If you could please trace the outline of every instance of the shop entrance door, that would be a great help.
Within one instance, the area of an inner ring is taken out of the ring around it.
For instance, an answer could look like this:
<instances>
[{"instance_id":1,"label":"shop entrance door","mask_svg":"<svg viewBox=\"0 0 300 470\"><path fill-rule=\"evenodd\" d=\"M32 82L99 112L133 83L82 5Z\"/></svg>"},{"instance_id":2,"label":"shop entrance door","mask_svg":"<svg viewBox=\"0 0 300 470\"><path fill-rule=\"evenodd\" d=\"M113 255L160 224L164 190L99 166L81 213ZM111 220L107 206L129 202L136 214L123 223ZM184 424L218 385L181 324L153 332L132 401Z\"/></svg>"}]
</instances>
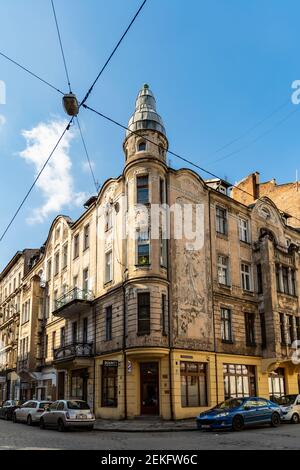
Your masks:
<instances>
[{"instance_id":1,"label":"shop entrance door","mask_svg":"<svg viewBox=\"0 0 300 470\"><path fill-rule=\"evenodd\" d=\"M152 363L140 363L140 373L141 395L141 415L145 415L154 416L159 415L159 370L157 361Z\"/></svg>"}]
</instances>

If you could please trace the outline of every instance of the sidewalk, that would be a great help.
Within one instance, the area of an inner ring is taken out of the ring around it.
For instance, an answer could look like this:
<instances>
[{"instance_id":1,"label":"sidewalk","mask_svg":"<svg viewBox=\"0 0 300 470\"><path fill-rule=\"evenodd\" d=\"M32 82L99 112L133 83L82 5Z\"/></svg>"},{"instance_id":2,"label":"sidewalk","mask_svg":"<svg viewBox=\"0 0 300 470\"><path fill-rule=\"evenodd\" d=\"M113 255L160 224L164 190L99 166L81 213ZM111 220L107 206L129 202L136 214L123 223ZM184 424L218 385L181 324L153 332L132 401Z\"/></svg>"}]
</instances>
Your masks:
<instances>
[{"instance_id":1,"label":"sidewalk","mask_svg":"<svg viewBox=\"0 0 300 470\"><path fill-rule=\"evenodd\" d=\"M169 421L158 419L146 419L114 420L97 419L94 428L95 431L110 432L169 432L192 431L197 431L195 419L191 419L175 421Z\"/></svg>"}]
</instances>

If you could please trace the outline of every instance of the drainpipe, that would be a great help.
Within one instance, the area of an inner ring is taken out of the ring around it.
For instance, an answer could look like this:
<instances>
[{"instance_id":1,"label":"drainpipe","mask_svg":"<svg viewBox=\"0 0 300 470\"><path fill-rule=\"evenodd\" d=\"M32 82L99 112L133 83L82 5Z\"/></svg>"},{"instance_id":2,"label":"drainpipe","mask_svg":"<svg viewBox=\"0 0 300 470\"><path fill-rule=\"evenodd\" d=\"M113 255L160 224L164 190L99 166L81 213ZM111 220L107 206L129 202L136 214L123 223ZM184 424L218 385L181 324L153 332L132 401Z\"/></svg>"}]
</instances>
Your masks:
<instances>
[{"instance_id":1,"label":"drainpipe","mask_svg":"<svg viewBox=\"0 0 300 470\"><path fill-rule=\"evenodd\" d=\"M213 285L214 281L213 274L213 265L212 242L212 236L211 213L211 193L209 189L208 196L208 201L209 223L209 228L210 250L210 256L211 284L212 304L213 326L214 353L215 365L215 370L216 392L216 397L217 405L219 402L219 392L218 373L217 350L216 336L215 317L214 291Z\"/></svg>"},{"instance_id":2,"label":"drainpipe","mask_svg":"<svg viewBox=\"0 0 300 470\"><path fill-rule=\"evenodd\" d=\"M172 349L173 343L171 321L172 314L171 309L171 284L172 280L171 269L170 265L171 253L170 254L171 248L170 237L168 237L167 242L167 269L168 291L168 325L169 347L169 372L170 404L170 410L171 420L174 420L173 394L173 389L172 366L172 357L173 347ZM168 183L168 187L166 193L166 203L168 206L170 198L169 196L170 186L170 176L168 171L168 175L167 179ZM171 231L169 230L169 236ZM171 225L169 222L169 226Z\"/></svg>"},{"instance_id":3,"label":"drainpipe","mask_svg":"<svg viewBox=\"0 0 300 470\"><path fill-rule=\"evenodd\" d=\"M97 334L96 336L97 325L96 300L93 304L93 312L94 334L94 342L93 351L94 355L93 378L93 411L95 415L96 405L96 351L96 346ZM96 261L95 282L94 291L95 289L95 296L97 295L98 265L97 260L98 262L98 204L96 207L96 236L95 257Z\"/></svg>"}]
</instances>

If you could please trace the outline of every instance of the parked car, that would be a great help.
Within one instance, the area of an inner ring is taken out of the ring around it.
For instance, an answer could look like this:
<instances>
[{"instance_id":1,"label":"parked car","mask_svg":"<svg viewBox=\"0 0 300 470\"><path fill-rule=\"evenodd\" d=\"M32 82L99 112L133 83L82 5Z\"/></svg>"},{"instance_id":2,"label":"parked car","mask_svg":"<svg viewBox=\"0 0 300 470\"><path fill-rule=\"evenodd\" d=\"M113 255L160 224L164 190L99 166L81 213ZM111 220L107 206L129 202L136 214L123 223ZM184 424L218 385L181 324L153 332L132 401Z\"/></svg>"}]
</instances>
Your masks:
<instances>
[{"instance_id":1,"label":"parked car","mask_svg":"<svg viewBox=\"0 0 300 470\"><path fill-rule=\"evenodd\" d=\"M0 418L3 419L8 420L12 420L13 414L16 409L20 406L19 402L15 400L8 400L4 402L0 408Z\"/></svg>"},{"instance_id":2,"label":"parked car","mask_svg":"<svg viewBox=\"0 0 300 470\"><path fill-rule=\"evenodd\" d=\"M285 395L281 397L272 397L274 402L280 406L282 413L281 420L284 422L289 422L293 424L298 424L300 421L300 395L294 394L289 395Z\"/></svg>"},{"instance_id":3,"label":"parked car","mask_svg":"<svg viewBox=\"0 0 300 470\"><path fill-rule=\"evenodd\" d=\"M26 422L29 426L40 421L40 418L49 405L50 406L52 402L50 401L41 401L33 400L26 402L14 411L12 419L14 423L21 422Z\"/></svg>"},{"instance_id":4,"label":"parked car","mask_svg":"<svg viewBox=\"0 0 300 470\"><path fill-rule=\"evenodd\" d=\"M44 429L48 427L55 427L62 432L69 428L78 427L92 430L95 422L95 418L89 406L85 401L79 400L58 400L51 405L49 409L42 414L40 421L40 428Z\"/></svg>"},{"instance_id":5,"label":"parked car","mask_svg":"<svg viewBox=\"0 0 300 470\"><path fill-rule=\"evenodd\" d=\"M214 430L227 429L231 429L235 431L241 431L245 426L264 424L269 424L274 427L280 426L282 412L280 406L264 398L252 397L247 398L232 398L227 400L208 411L201 413L196 419L198 429Z\"/></svg>"}]
</instances>

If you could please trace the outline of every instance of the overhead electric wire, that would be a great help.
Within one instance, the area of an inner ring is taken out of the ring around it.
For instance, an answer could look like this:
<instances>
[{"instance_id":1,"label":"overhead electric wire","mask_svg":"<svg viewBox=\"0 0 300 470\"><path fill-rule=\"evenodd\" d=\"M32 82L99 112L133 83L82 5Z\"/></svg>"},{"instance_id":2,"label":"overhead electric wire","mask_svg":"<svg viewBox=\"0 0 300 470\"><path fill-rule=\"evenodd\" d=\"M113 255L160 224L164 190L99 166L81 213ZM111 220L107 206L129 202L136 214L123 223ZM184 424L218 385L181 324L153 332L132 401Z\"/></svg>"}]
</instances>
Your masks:
<instances>
[{"instance_id":1,"label":"overhead electric wire","mask_svg":"<svg viewBox=\"0 0 300 470\"><path fill-rule=\"evenodd\" d=\"M42 78L27 68L9 57L5 54L1 52L0 51L0 56L4 57L6 59L20 68L25 71L29 74L42 82L58 92L63 95L65 94L61 91L61 90Z\"/></svg>"},{"instance_id":2,"label":"overhead electric wire","mask_svg":"<svg viewBox=\"0 0 300 470\"><path fill-rule=\"evenodd\" d=\"M68 124L64 130L56 144L45 162L28 190L13 216L5 229L0 238L0 242L1 242L6 234L13 223L24 204L29 196L40 177L60 143L67 131L69 130L74 118L72 117Z\"/></svg>"},{"instance_id":3,"label":"overhead electric wire","mask_svg":"<svg viewBox=\"0 0 300 470\"><path fill-rule=\"evenodd\" d=\"M165 147L163 148L166 152L191 165L205 173L217 179L222 180L223 178L200 166L188 159L172 151ZM127 127L115 120L94 109L89 106L84 104L84 108L89 110L93 112L103 118L113 123L119 127L129 132L134 135L140 136L140 133L137 131L133 131ZM236 185L229 182L230 187L235 188L240 191L252 197L254 195ZM156 146L161 149L161 145L157 143L145 136L143 136L143 139ZM300 222L300 219L294 216L292 217ZM278 209L282 212L284 212L279 207Z\"/></svg>"},{"instance_id":4,"label":"overhead electric wire","mask_svg":"<svg viewBox=\"0 0 300 470\"><path fill-rule=\"evenodd\" d=\"M208 158L217 153L227 148L242 139L249 134L258 127L265 122L282 109L288 105L292 101L289 99L276 108L266 116L255 124L250 127L243 132L237 137L233 139L227 143L218 148L214 151L208 155Z\"/></svg>"},{"instance_id":5,"label":"overhead electric wire","mask_svg":"<svg viewBox=\"0 0 300 470\"><path fill-rule=\"evenodd\" d=\"M243 146L223 156L218 159L212 161L211 163L213 164L219 162L228 158L244 150L245 150L258 141L270 133L276 128L280 125L287 120L298 111L299 111L299 107L296 107L296 108L289 112L285 117L278 121L272 126L264 132L253 139Z\"/></svg>"},{"instance_id":6,"label":"overhead electric wire","mask_svg":"<svg viewBox=\"0 0 300 470\"><path fill-rule=\"evenodd\" d=\"M67 81L69 89L69 92L72 93L69 75L68 69L65 56L59 27L56 12L54 2L55 1L51 0L52 8L55 22L58 36L61 52L65 70Z\"/></svg>"},{"instance_id":7,"label":"overhead electric wire","mask_svg":"<svg viewBox=\"0 0 300 470\"><path fill-rule=\"evenodd\" d=\"M134 23L147 1L148 0L144 0L142 3L134 16L123 34L111 53L107 60L101 69L88 91L80 104L81 107L87 100L98 80L104 71L114 55Z\"/></svg>"},{"instance_id":8,"label":"overhead electric wire","mask_svg":"<svg viewBox=\"0 0 300 470\"><path fill-rule=\"evenodd\" d=\"M84 137L82 131L78 116L76 116L77 123L79 130L82 142L85 152L88 164L92 178L94 185L95 185L96 193L98 193L99 187L99 185L97 181L93 170L92 165L87 148Z\"/></svg>"}]
</instances>

